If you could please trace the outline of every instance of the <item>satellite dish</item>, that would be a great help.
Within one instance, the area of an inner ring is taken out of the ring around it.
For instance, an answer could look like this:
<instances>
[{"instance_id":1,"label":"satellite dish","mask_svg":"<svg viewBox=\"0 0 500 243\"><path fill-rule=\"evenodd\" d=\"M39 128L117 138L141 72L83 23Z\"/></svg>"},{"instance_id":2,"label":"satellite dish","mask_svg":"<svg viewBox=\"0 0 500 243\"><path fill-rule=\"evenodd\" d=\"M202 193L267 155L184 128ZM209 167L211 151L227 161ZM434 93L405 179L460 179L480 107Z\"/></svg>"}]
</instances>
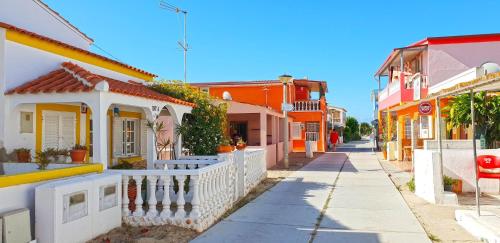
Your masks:
<instances>
[{"instance_id":1,"label":"satellite dish","mask_svg":"<svg viewBox=\"0 0 500 243\"><path fill-rule=\"evenodd\" d=\"M231 94L227 91L224 91L222 96L223 100L230 101L232 100Z\"/></svg>"},{"instance_id":2,"label":"satellite dish","mask_svg":"<svg viewBox=\"0 0 500 243\"><path fill-rule=\"evenodd\" d=\"M483 70L483 74L485 75L493 73L500 72L500 65L499 65L496 63L491 62L488 62L484 63L480 66Z\"/></svg>"}]
</instances>

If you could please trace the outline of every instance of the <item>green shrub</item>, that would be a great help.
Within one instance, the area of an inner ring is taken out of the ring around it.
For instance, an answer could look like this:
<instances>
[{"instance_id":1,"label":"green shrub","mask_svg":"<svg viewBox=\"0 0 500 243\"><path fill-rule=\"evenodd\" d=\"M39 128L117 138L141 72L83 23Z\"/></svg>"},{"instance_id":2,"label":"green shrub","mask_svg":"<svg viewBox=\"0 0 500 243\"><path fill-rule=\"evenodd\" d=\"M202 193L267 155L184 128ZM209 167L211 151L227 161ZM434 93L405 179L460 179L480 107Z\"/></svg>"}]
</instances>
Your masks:
<instances>
[{"instance_id":1,"label":"green shrub","mask_svg":"<svg viewBox=\"0 0 500 243\"><path fill-rule=\"evenodd\" d=\"M152 89L166 95L193 103L196 105L192 110L191 114L186 114L183 118L182 125L176 127L176 133L182 135L183 142L183 146L189 150L193 155L214 155L225 134L227 127L227 106L224 102L219 104L207 94L194 87L180 81L159 81L149 87Z\"/></svg>"},{"instance_id":2,"label":"green shrub","mask_svg":"<svg viewBox=\"0 0 500 243\"><path fill-rule=\"evenodd\" d=\"M408 184L406 184L411 192L415 192L415 182L414 178L410 178L412 179L406 183Z\"/></svg>"}]
</instances>

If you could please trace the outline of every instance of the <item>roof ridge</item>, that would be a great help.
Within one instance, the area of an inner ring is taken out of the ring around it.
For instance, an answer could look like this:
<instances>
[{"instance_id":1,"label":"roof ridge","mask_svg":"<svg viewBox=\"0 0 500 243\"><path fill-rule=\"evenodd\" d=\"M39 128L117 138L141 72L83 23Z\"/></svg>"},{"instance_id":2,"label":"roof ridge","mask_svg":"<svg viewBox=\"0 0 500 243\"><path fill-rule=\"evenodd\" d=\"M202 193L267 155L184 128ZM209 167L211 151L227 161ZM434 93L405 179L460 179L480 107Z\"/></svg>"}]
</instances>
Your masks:
<instances>
[{"instance_id":1,"label":"roof ridge","mask_svg":"<svg viewBox=\"0 0 500 243\"><path fill-rule=\"evenodd\" d=\"M78 68L82 69L82 71L89 73L92 75L94 75L93 74L77 65L70 62L63 62L61 65L61 66L65 71L69 73L84 85L88 87L94 88L96 84L92 84L90 81L83 77L73 70L71 69L77 67ZM73 67L67 67L71 65Z\"/></svg>"}]
</instances>

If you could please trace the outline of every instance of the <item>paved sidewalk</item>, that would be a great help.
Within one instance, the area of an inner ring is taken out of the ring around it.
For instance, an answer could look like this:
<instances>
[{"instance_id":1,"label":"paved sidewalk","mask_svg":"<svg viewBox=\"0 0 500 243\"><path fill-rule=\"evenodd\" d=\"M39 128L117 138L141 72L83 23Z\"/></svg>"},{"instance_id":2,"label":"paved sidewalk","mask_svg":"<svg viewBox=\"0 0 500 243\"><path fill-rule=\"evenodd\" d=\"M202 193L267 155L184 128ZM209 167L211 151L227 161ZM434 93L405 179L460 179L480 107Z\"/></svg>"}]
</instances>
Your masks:
<instances>
[{"instance_id":1,"label":"paved sidewalk","mask_svg":"<svg viewBox=\"0 0 500 243\"><path fill-rule=\"evenodd\" d=\"M335 153L326 153L280 182L275 186L222 221L192 241L197 243L204 242L338 242L430 242L427 236L417 220L411 212L399 193L380 166L375 156L367 146L367 141L344 145Z\"/></svg>"}]
</instances>

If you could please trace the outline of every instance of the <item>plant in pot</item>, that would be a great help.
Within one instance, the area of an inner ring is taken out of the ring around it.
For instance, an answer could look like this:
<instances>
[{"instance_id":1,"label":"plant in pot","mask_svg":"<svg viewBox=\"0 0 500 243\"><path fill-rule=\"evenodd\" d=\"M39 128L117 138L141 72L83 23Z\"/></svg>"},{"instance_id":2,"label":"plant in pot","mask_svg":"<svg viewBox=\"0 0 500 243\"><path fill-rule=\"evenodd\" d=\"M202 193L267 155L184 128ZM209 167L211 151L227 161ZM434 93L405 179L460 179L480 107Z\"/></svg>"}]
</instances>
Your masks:
<instances>
[{"instance_id":1,"label":"plant in pot","mask_svg":"<svg viewBox=\"0 0 500 243\"><path fill-rule=\"evenodd\" d=\"M76 144L70 151L70 156L72 160L73 163L84 163L86 154L87 152L87 147L82 145Z\"/></svg>"},{"instance_id":2,"label":"plant in pot","mask_svg":"<svg viewBox=\"0 0 500 243\"><path fill-rule=\"evenodd\" d=\"M232 152L234 150L234 146L231 145L231 139L230 139L226 137L222 139L221 142L218 147L217 150L218 153L225 153Z\"/></svg>"},{"instance_id":3,"label":"plant in pot","mask_svg":"<svg viewBox=\"0 0 500 243\"><path fill-rule=\"evenodd\" d=\"M45 152L37 152L35 158L35 163L38 164L38 169L41 170L45 170L51 162L50 157L50 156L47 152L43 151Z\"/></svg>"},{"instance_id":4,"label":"plant in pot","mask_svg":"<svg viewBox=\"0 0 500 243\"><path fill-rule=\"evenodd\" d=\"M16 153L18 163L19 162L30 162L31 160L31 150L27 148L19 148L14 150L15 154Z\"/></svg>"},{"instance_id":5,"label":"plant in pot","mask_svg":"<svg viewBox=\"0 0 500 243\"><path fill-rule=\"evenodd\" d=\"M246 141L245 143L241 137L237 142L236 147L236 149L240 150L244 150L246 147Z\"/></svg>"},{"instance_id":6,"label":"plant in pot","mask_svg":"<svg viewBox=\"0 0 500 243\"><path fill-rule=\"evenodd\" d=\"M57 149L53 148L46 148L43 152L46 156L48 160L50 160L51 163L57 163L58 156L57 153Z\"/></svg>"},{"instance_id":7,"label":"plant in pot","mask_svg":"<svg viewBox=\"0 0 500 243\"><path fill-rule=\"evenodd\" d=\"M452 192L456 193L457 194L461 194L462 192L462 180L460 179L454 179L453 182L452 188Z\"/></svg>"},{"instance_id":8,"label":"plant in pot","mask_svg":"<svg viewBox=\"0 0 500 243\"><path fill-rule=\"evenodd\" d=\"M443 179L444 190L447 191L452 191L452 187L454 182L454 179L448 176L444 176Z\"/></svg>"},{"instance_id":9,"label":"plant in pot","mask_svg":"<svg viewBox=\"0 0 500 243\"><path fill-rule=\"evenodd\" d=\"M56 155L57 153L56 157L57 156L56 162L59 163L65 163L67 162L67 158L69 154L69 150L65 149L58 149Z\"/></svg>"}]
</instances>

